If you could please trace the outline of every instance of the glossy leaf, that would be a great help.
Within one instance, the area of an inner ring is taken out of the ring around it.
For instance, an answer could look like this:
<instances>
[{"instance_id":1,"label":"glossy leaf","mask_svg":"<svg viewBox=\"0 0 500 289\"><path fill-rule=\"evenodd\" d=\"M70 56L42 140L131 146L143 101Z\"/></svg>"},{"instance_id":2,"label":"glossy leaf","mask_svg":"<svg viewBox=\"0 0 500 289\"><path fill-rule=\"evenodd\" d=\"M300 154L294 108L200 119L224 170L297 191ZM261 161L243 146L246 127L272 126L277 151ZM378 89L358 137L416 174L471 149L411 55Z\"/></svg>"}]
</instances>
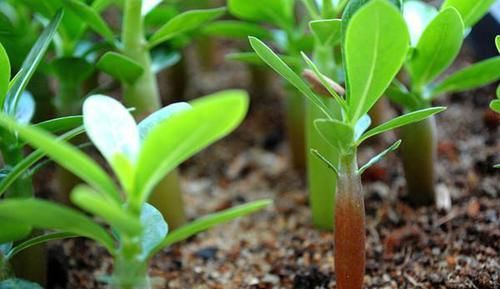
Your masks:
<instances>
[{"instance_id":1,"label":"glossy leaf","mask_svg":"<svg viewBox=\"0 0 500 289\"><path fill-rule=\"evenodd\" d=\"M4 218L0 218L0 226L3 230L0 230L0 244L21 240L29 236L31 232L31 226L8 218L2 217Z\"/></svg>"},{"instance_id":2,"label":"glossy leaf","mask_svg":"<svg viewBox=\"0 0 500 289\"><path fill-rule=\"evenodd\" d=\"M375 164L381 160L389 153L396 150L400 145L401 144L401 140L398 140L388 148L369 160L369 161L358 170L358 174L362 175L364 171Z\"/></svg>"},{"instance_id":3,"label":"glossy leaf","mask_svg":"<svg viewBox=\"0 0 500 289\"><path fill-rule=\"evenodd\" d=\"M114 39L114 34L102 17L100 16L98 12L91 7L85 4L84 2L76 0L63 0L64 5L67 9L72 11L78 17L83 21L93 30L97 33L104 37L108 42L113 43Z\"/></svg>"},{"instance_id":4,"label":"glossy leaf","mask_svg":"<svg viewBox=\"0 0 500 289\"><path fill-rule=\"evenodd\" d=\"M6 218L31 225L34 227L44 229L54 229L61 230L77 234L81 236L87 237L95 240L105 247L112 253L114 252L114 241L108 233L101 227L83 214L71 209L66 208L47 201L35 199L11 199L0 202L0 218Z\"/></svg>"},{"instance_id":5,"label":"glossy leaf","mask_svg":"<svg viewBox=\"0 0 500 289\"><path fill-rule=\"evenodd\" d=\"M500 113L500 101L498 98L497 100L493 100L490 104L490 108L494 111L498 113Z\"/></svg>"},{"instance_id":6,"label":"glossy leaf","mask_svg":"<svg viewBox=\"0 0 500 289\"><path fill-rule=\"evenodd\" d=\"M205 35L239 39L245 39L249 36L253 36L262 39L272 39L272 33L266 29L259 25L251 23L241 21L231 20L223 20L214 22L207 25L203 28L203 32Z\"/></svg>"},{"instance_id":7,"label":"glossy leaf","mask_svg":"<svg viewBox=\"0 0 500 289\"><path fill-rule=\"evenodd\" d=\"M491 6L496 0L481 0L477 1L473 0L474 1L468 0L445 0L442 5L442 9L444 10L449 7L453 7L458 10L458 11L462 17L465 27L471 27L479 21L488 11Z\"/></svg>"},{"instance_id":8,"label":"glossy leaf","mask_svg":"<svg viewBox=\"0 0 500 289\"><path fill-rule=\"evenodd\" d=\"M169 233L165 239L155 249L149 256L150 257L165 247L167 247L173 244L184 240L196 234L204 231L217 225L228 222L243 216L247 215L265 208L272 204L272 200L261 200L238 206L216 213L214 213L198 219L188 224Z\"/></svg>"},{"instance_id":9,"label":"glossy leaf","mask_svg":"<svg viewBox=\"0 0 500 289\"><path fill-rule=\"evenodd\" d=\"M401 127L405 125L413 123L418 122L440 112L444 111L447 108L443 107L434 107L411 112L406 114L395 118L380 125L370 130L364 134L362 136L357 142L357 144L360 144L367 139L371 137L390 130Z\"/></svg>"},{"instance_id":10,"label":"glossy leaf","mask_svg":"<svg viewBox=\"0 0 500 289\"><path fill-rule=\"evenodd\" d=\"M332 46L340 42L342 33L342 19L326 19L324 20L316 20L309 23L310 28L316 40L320 45L325 46Z\"/></svg>"},{"instance_id":11,"label":"glossy leaf","mask_svg":"<svg viewBox=\"0 0 500 289\"><path fill-rule=\"evenodd\" d=\"M118 80L123 81L129 84L133 84L144 72L144 68L138 63L132 59L122 54L114 52L107 52L101 57L97 63L97 68L102 71L112 76Z\"/></svg>"},{"instance_id":12,"label":"glossy leaf","mask_svg":"<svg viewBox=\"0 0 500 289\"><path fill-rule=\"evenodd\" d=\"M384 0L373 0L361 8L352 18L347 28L344 49L347 80L347 88L350 120L353 124L370 109L381 96L396 75L404 61L409 47L409 35L404 20L395 6Z\"/></svg>"},{"instance_id":13,"label":"glossy leaf","mask_svg":"<svg viewBox=\"0 0 500 289\"><path fill-rule=\"evenodd\" d=\"M415 0L414 0L404 2L403 14L409 30L411 42L411 46L416 46L422 34L425 30L428 25L435 17L438 13L437 9L431 5L424 2Z\"/></svg>"},{"instance_id":14,"label":"glossy leaf","mask_svg":"<svg viewBox=\"0 0 500 289\"><path fill-rule=\"evenodd\" d=\"M169 40L179 35L201 27L201 26L218 18L224 14L226 10L225 8L215 8L213 9L193 10L185 12L176 16L170 20L157 31L153 34L149 40L150 47L156 46L162 42Z\"/></svg>"},{"instance_id":15,"label":"glossy leaf","mask_svg":"<svg viewBox=\"0 0 500 289\"><path fill-rule=\"evenodd\" d=\"M440 12L431 22L424 31L408 64L408 69L415 87L419 87L432 81L445 70L449 67L459 53L463 40L463 23L458 12L453 8L449 8Z\"/></svg>"},{"instance_id":16,"label":"glossy leaf","mask_svg":"<svg viewBox=\"0 0 500 289\"><path fill-rule=\"evenodd\" d=\"M491 58L472 65L449 76L435 87L432 91L432 95L436 97L444 93L455 92L459 92L468 90L487 85L488 84L500 80L500 56Z\"/></svg>"},{"instance_id":17,"label":"glossy leaf","mask_svg":"<svg viewBox=\"0 0 500 289\"><path fill-rule=\"evenodd\" d=\"M293 26L293 10L295 1L291 0L276 0L272 1L264 0L255 0L251 1L245 0L228 0L227 4L229 11L232 15L242 19L257 22L266 22L274 24L283 28Z\"/></svg>"},{"instance_id":18,"label":"glossy leaf","mask_svg":"<svg viewBox=\"0 0 500 289\"><path fill-rule=\"evenodd\" d=\"M141 12L143 16L146 16L148 14L158 6L163 0L143 0L142 5L142 10Z\"/></svg>"},{"instance_id":19,"label":"glossy leaf","mask_svg":"<svg viewBox=\"0 0 500 289\"><path fill-rule=\"evenodd\" d=\"M360 9L366 5L368 3L372 1L373 0L349 0L348 4L346 6L342 15L342 19L343 21L342 26L343 34L345 35L346 30L349 23L352 18L356 13ZM402 2L404 2L401 0L388 0L388 2L394 5L399 10L401 10L403 6Z\"/></svg>"},{"instance_id":20,"label":"glossy leaf","mask_svg":"<svg viewBox=\"0 0 500 289\"><path fill-rule=\"evenodd\" d=\"M6 97L9 86L11 71L9 58L6 51L5 50L1 43L0 44L0 100L2 100Z\"/></svg>"},{"instance_id":21,"label":"glossy leaf","mask_svg":"<svg viewBox=\"0 0 500 289\"><path fill-rule=\"evenodd\" d=\"M143 142L142 149L137 164L137 174L135 195L141 203L148 199L150 192L163 177L182 162L212 143L226 135L238 126L246 114L249 100L247 94L242 91L225 91L206 97L200 98L192 102L192 109L177 113L154 127L147 135Z\"/></svg>"},{"instance_id":22,"label":"glossy leaf","mask_svg":"<svg viewBox=\"0 0 500 289\"><path fill-rule=\"evenodd\" d=\"M183 111L191 109L193 107L189 103L183 102L175 103L167 106L151 114L140 122L138 126L139 136L142 142L151 130L157 125L171 117L176 114Z\"/></svg>"},{"instance_id":23,"label":"glossy leaf","mask_svg":"<svg viewBox=\"0 0 500 289\"><path fill-rule=\"evenodd\" d=\"M367 114L364 115L364 116L359 119L355 126L354 131L354 140L356 140L357 141L362 135L371 125L371 119L369 115Z\"/></svg>"},{"instance_id":24,"label":"glossy leaf","mask_svg":"<svg viewBox=\"0 0 500 289\"><path fill-rule=\"evenodd\" d=\"M252 47L259 57L273 69L295 87L315 105L322 110L326 117L334 118L330 115L329 110L326 106L321 100L301 78L281 59L267 46L263 42L256 38L250 36L249 40Z\"/></svg>"},{"instance_id":25,"label":"glossy leaf","mask_svg":"<svg viewBox=\"0 0 500 289\"><path fill-rule=\"evenodd\" d=\"M35 101L30 92L24 91L21 96L18 103L17 108L16 106L15 118L18 122L22 124L29 124L34 115L35 111L35 105L36 107Z\"/></svg>"},{"instance_id":26,"label":"glossy leaf","mask_svg":"<svg viewBox=\"0 0 500 289\"><path fill-rule=\"evenodd\" d=\"M20 252L31 247L51 241L56 240L71 238L78 237L78 235L72 233L64 232L55 232L53 233L49 233L32 238L21 243L17 245L13 248L12 249L6 257L10 259L16 255Z\"/></svg>"},{"instance_id":27,"label":"glossy leaf","mask_svg":"<svg viewBox=\"0 0 500 289\"><path fill-rule=\"evenodd\" d=\"M153 206L147 203L145 203L142 209L141 214L140 220L144 230L142 237L142 256L145 260L149 254L160 244L161 244L167 235L168 231L168 226L164 219L162 214Z\"/></svg>"},{"instance_id":28,"label":"glossy leaf","mask_svg":"<svg viewBox=\"0 0 500 289\"><path fill-rule=\"evenodd\" d=\"M83 116L66 116L68 117L63 117L52 119L35 124L34 126L42 129L48 132L55 134L63 132L74 129L82 125L83 125Z\"/></svg>"},{"instance_id":29,"label":"glossy leaf","mask_svg":"<svg viewBox=\"0 0 500 289\"><path fill-rule=\"evenodd\" d=\"M108 175L89 157L68 143L61 140L41 129L33 127L21 125L11 119L3 114L0 114L0 126L9 129L15 130L19 135L23 139L33 146L39 148L54 160L64 167L78 176L110 198L116 201L121 200L115 185Z\"/></svg>"},{"instance_id":30,"label":"glossy leaf","mask_svg":"<svg viewBox=\"0 0 500 289\"><path fill-rule=\"evenodd\" d=\"M26 57L21 67L17 76L15 76L15 80L12 84L10 89L5 99L0 99L0 104L3 105L5 111L11 115L15 114L17 104L23 92L35 71L42 60L55 34L63 15L62 9L56 15L46 27Z\"/></svg>"},{"instance_id":31,"label":"glossy leaf","mask_svg":"<svg viewBox=\"0 0 500 289\"><path fill-rule=\"evenodd\" d=\"M240 52L236 53L231 53L227 54L225 58L232 61L236 61L243 62L249 64L261 66L265 66L267 64L254 52ZM297 57L288 56L284 55L277 55L281 60L291 67L298 67L302 66L302 61Z\"/></svg>"},{"instance_id":32,"label":"glossy leaf","mask_svg":"<svg viewBox=\"0 0 500 289\"><path fill-rule=\"evenodd\" d=\"M342 153L346 153L350 151L354 143L354 131L352 127L340 121L336 120L319 119L314 121L314 125L316 129L326 142L335 148L338 152Z\"/></svg>"}]
</instances>

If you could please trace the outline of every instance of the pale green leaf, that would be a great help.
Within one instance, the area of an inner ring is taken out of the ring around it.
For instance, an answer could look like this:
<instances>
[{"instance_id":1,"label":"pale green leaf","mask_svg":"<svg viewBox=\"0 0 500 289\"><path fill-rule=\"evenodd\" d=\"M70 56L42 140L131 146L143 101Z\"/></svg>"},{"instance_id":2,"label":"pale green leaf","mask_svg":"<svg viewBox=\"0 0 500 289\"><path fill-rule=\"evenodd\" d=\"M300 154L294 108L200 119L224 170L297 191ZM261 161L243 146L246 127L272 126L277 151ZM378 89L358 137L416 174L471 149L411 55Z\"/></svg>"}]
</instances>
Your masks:
<instances>
[{"instance_id":1,"label":"pale green leaf","mask_svg":"<svg viewBox=\"0 0 500 289\"><path fill-rule=\"evenodd\" d=\"M315 149L311 149L311 153L316 157L322 162L331 170L337 175L339 174L339 171L337 167L329 160L324 156L317 150Z\"/></svg>"},{"instance_id":2,"label":"pale green leaf","mask_svg":"<svg viewBox=\"0 0 500 289\"><path fill-rule=\"evenodd\" d=\"M213 36L229 38L240 39L245 39L249 36L253 36L262 39L272 39L272 33L268 30L261 26L256 24L241 21L231 20L223 20L210 23L203 28L203 34L209 36Z\"/></svg>"},{"instance_id":3,"label":"pale green leaf","mask_svg":"<svg viewBox=\"0 0 500 289\"><path fill-rule=\"evenodd\" d=\"M142 250L141 254L142 258L146 259L149 255L157 246L161 244L167 235L168 231L168 226L164 219L162 214L153 206L147 203L145 203L142 208L140 220L142 225L144 229L142 237Z\"/></svg>"},{"instance_id":4,"label":"pale green leaf","mask_svg":"<svg viewBox=\"0 0 500 289\"><path fill-rule=\"evenodd\" d=\"M375 164L381 160L389 153L396 150L400 145L401 144L401 140L398 140L388 148L369 160L369 161L358 170L358 174L362 175L364 171Z\"/></svg>"},{"instance_id":5,"label":"pale green leaf","mask_svg":"<svg viewBox=\"0 0 500 289\"><path fill-rule=\"evenodd\" d=\"M118 80L123 81L129 84L133 84L144 72L144 68L138 63L132 59L122 54L114 52L107 52L100 58L96 65L98 69L112 76Z\"/></svg>"},{"instance_id":6,"label":"pale green leaf","mask_svg":"<svg viewBox=\"0 0 500 289\"><path fill-rule=\"evenodd\" d=\"M475 25L488 11L491 6L496 0L446 0L442 5L442 11L449 7L453 7L458 10L463 19L465 27L471 27Z\"/></svg>"},{"instance_id":7,"label":"pale green leaf","mask_svg":"<svg viewBox=\"0 0 500 289\"><path fill-rule=\"evenodd\" d=\"M162 0L143 0L142 5L142 10L141 12L143 16L145 16L147 15L162 2L164 1Z\"/></svg>"},{"instance_id":8,"label":"pale green leaf","mask_svg":"<svg viewBox=\"0 0 500 289\"><path fill-rule=\"evenodd\" d=\"M338 120L319 119L314 121L314 125L316 129L323 138L328 143L341 153L346 153L350 152L354 144L354 131L352 127Z\"/></svg>"},{"instance_id":9,"label":"pale green leaf","mask_svg":"<svg viewBox=\"0 0 500 289\"><path fill-rule=\"evenodd\" d=\"M227 4L229 11L232 15L245 20L257 22L268 22L280 26L281 28L290 27L293 23L294 19L293 18L294 0L275 0L271 1L267 0L228 0Z\"/></svg>"},{"instance_id":10,"label":"pale green leaf","mask_svg":"<svg viewBox=\"0 0 500 289\"><path fill-rule=\"evenodd\" d=\"M496 99L498 100L493 100L490 104L490 108L494 111L498 113L500 113L500 99Z\"/></svg>"},{"instance_id":11,"label":"pale green leaf","mask_svg":"<svg viewBox=\"0 0 500 289\"><path fill-rule=\"evenodd\" d=\"M30 123L31 120L34 115L35 111L35 105L36 107L35 101L32 95L27 91L23 91L17 105L15 113L15 118L19 124L26 124Z\"/></svg>"},{"instance_id":12,"label":"pale green leaf","mask_svg":"<svg viewBox=\"0 0 500 289\"><path fill-rule=\"evenodd\" d=\"M72 12L89 26L94 31L102 36L110 43L114 43L114 33L107 24L97 11L83 2L78 0L64 0L63 2L65 7Z\"/></svg>"},{"instance_id":13,"label":"pale green leaf","mask_svg":"<svg viewBox=\"0 0 500 289\"><path fill-rule=\"evenodd\" d=\"M309 22L310 28L316 40L320 45L325 46L332 46L337 44L341 40L342 30L342 19L325 19L323 20L317 20Z\"/></svg>"},{"instance_id":14,"label":"pale green leaf","mask_svg":"<svg viewBox=\"0 0 500 289\"><path fill-rule=\"evenodd\" d=\"M9 90L9 86L11 71L10 62L7 53L1 43L0 44L0 104L2 104L7 94L8 88Z\"/></svg>"},{"instance_id":15,"label":"pale green leaf","mask_svg":"<svg viewBox=\"0 0 500 289\"><path fill-rule=\"evenodd\" d=\"M434 18L438 13L437 9L431 5L424 2L415 0L414 0L404 2L403 14L409 30L411 41L411 46L416 46L422 34L425 30L428 25Z\"/></svg>"},{"instance_id":16,"label":"pale green leaf","mask_svg":"<svg viewBox=\"0 0 500 289\"><path fill-rule=\"evenodd\" d=\"M176 114L183 111L191 109L193 107L189 103L183 102L171 104L153 113L144 119L138 124L139 136L142 142L148 134L155 126L171 117Z\"/></svg>"},{"instance_id":17,"label":"pale green leaf","mask_svg":"<svg viewBox=\"0 0 500 289\"><path fill-rule=\"evenodd\" d=\"M366 114L360 118L356 124L354 130L354 140L357 141L362 135L371 125L371 119L369 115L367 114Z\"/></svg>"},{"instance_id":18,"label":"pale green leaf","mask_svg":"<svg viewBox=\"0 0 500 289\"><path fill-rule=\"evenodd\" d=\"M498 51L500 54L500 35L497 35L495 39L495 43Z\"/></svg>"}]
</instances>

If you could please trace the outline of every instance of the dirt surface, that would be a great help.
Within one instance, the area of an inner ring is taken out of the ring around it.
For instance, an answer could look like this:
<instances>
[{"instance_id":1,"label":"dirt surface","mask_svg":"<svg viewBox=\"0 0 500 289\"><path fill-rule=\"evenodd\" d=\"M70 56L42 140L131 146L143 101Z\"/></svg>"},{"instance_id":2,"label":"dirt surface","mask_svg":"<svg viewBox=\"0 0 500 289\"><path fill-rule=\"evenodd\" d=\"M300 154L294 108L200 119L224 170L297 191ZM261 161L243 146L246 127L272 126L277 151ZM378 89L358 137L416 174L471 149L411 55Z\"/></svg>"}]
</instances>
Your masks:
<instances>
[{"instance_id":1,"label":"dirt surface","mask_svg":"<svg viewBox=\"0 0 500 289\"><path fill-rule=\"evenodd\" d=\"M248 201L264 198L274 198L274 206L256 214L213 229L163 251L152 262L150 271L157 288L181 288L185 289L210 288L250 288L254 289L281 288L307 289L322 288L336 288L333 261L333 236L331 232L321 232L312 228L303 172L294 171L290 165L282 118L282 97L277 78L268 95L254 95L251 111L245 122L236 132L185 163L181 168L188 212L192 218ZM412 208L405 203L405 183L397 154L393 154L364 175L367 222L367 264L365 282L366 288L450 288L493 289L500 288L500 198L500 174L491 167L499 161L499 117L487 110L489 100L493 97L495 87L491 86L471 93L462 93L443 98L437 103L450 108L437 117L439 132L438 190L441 196L451 197L451 207L443 201L440 207ZM111 258L89 240L76 239L50 245L52 282L49 288L105 288L97 280L111 271ZM190 72L190 88L187 95L195 95L230 87L249 87L249 75L243 65L228 64L217 58L215 65L220 74L203 74L195 70ZM395 133L388 133L360 151L361 163L396 139ZM223 42L219 48L228 50ZM464 57L461 66L469 61ZM191 50L191 61L195 61Z\"/></svg>"}]
</instances>

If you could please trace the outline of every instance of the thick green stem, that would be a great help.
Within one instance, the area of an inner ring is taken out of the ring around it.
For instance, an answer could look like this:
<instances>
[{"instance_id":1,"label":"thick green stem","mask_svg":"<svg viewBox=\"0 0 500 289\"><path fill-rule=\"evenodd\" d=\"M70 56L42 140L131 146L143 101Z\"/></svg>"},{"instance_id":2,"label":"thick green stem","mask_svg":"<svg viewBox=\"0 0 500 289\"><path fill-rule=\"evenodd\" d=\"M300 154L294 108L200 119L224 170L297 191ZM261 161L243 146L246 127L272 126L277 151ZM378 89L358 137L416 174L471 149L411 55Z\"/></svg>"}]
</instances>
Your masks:
<instances>
[{"instance_id":1,"label":"thick green stem","mask_svg":"<svg viewBox=\"0 0 500 289\"><path fill-rule=\"evenodd\" d=\"M144 261L140 256L141 250L140 242L136 241L140 238L129 239L125 237L122 242L122 246L119 251L114 263L114 268L111 280L110 289L150 289L151 287L150 281L148 275L148 262Z\"/></svg>"},{"instance_id":2,"label":"thick green stem","mask_svg":"<svg viewBox=\"0 0 500 289\"><path fill-rule=\"evenodd\" d=\"M434 203L435 193L435 178L434 163L436 159L437 149L437 142L435 118L431 117L422 121L402 127L400 131L400 136L402 140L400 151L402 156L403 164L407 185L408 196L411 203L417 205L428 205Z\"/></svg>"},{"instance_id":3,"label":"thick green stem","mask_svg":"<svg viewBox=\"0 0 500 289\"><path fill-rule=\"evenodd\" d=\"M335 267L337 288L342 289L359 289L363 288L363 281L365 269L365 216L363 195L363 191L360 176L357 171L356 153L341 157L338 180L337 195L335 214Z\"/></svg>"},{"instance_id":4,"label":"thick green stem","mask_svg":"<svg viewBox=\"0 0 500 289\"><path fill-rule=\"evenodd\" d=\"M135 116L140 119L161 108L161 103L157 81L151 66L151 57L144 38L143 19L141 14L142 0L127 0L125 4L122 39L124 46L124 53L142 65L144 69L144 74L133 84L123 83L123 92L126 105L135 108ZM173 230L178 225L184 224L186 220L184 207L182 203L173 203L172 200L182 200L182 194L177 171L173 171L170 175L158 185L153 193L152 203L163 215Z\"/></svg>"}]
</instances>

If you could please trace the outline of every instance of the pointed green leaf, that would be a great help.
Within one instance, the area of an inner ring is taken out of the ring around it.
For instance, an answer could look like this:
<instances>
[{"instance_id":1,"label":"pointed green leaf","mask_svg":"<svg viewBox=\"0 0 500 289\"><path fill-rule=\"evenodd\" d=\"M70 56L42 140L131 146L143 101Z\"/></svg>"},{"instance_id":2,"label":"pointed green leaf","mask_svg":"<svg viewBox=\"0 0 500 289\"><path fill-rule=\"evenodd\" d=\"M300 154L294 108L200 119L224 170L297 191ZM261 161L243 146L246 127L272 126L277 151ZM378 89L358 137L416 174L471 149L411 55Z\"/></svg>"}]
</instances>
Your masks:
<instances>
[{"instance_id":1,"label":"pointed green leaf","mask_svg":"<svg viewBox=\"0 0 500 289\"><path fill-rule=\"evenodd\" d=\"M32 230L31 226L23 223L18 222L18 221L3 217L4 218L0 218L0 228L2 228L0 231L0 244L21 240L29 236Z\"/></svg>"},{"instance_id":2,"label":"pointed green leaf","mask_svg":"<svg viewBox=\"0 0 500 289\"><path fill-rule=\"evenodd\" d=\"M103 37L110 43L114 43L114 34L102 17L100 16L98 12L91 7L85 4L84 2L76 0L64 0L63 2L66 9L70 10L78 17L87 24L90 28Z\"/></svg>"},{"instance_id":3,"label":"pointed green leaf","mask_svg":"<svg viewBox=\"0 0 500 289\"><path fill-rule=\"evenodd\" d=\"M409 30L411 41L411 46L416 46L422 34L425 30L428 25L434 18L438 13L437 9L431 5L424 2L415 0L414 0L404 2L403 14Z\"/></svg>"},{"instance_id":4,"label":"pointed green leaf","mask_svg":"<svg viewBox=\"0 0 500 289\"><path fill-rule=\"evenodd\" d=\"M271 1L267 0L255 0L251 1L247 0L228 0L227 4L229 11L232 15L245 20L256 22L266 22L274 24L283 28L293 26L293 16L294 0L275 0Z\"/></svg>"},{"instance_id":5,"label":"pointed green leaf","mask_svg":"<svg viewBox=\"0 0 500 289\"><path fill-rule=\"evenodd\" d=\"M53 233L49 233L32 238L21 243L15 246L9 253L7 257L9 259L10 259L20 252L31 247L51 241L56 240L71 238L77 237L79 236L73 233L63 232L55 232Z\"/></svg>"},{"instance_id":6,"label":"pointed green leaf","mask_svg":"<svg viewBox=\"0 0 500 289\"><path fill-rule=\"evenodd\" d=\"M0 44L0 105L3 104L3 101L6 97L9 86L11 71L10 62L7 53L1 43Z\"/></svg>"},{"instance_id":7,"label":"pointed green leaf","mask_svg":"<svg viewBox=\"0 0 500 289\"><path fill-rule=\"evenodd\" d=\"M361 137L357 142L358 145L367 139L371 137L379 134L402 126L420 121L440 112L444 111L447 108L443 107L432 107L434 108L429 108L416 111L397 117L370 130L361 136Z\"/></svg>"},{"instance_id":8,"label":"pointed green leaf","mask_svg":"<svg viewBox=\"0 0 500 289\"><path fill-rule=\"evenodd\" d=\"M381 160L389 153L396 150L400 145L401 144L401 140L398 140L388 148L377 155L371 159L364 165L358 170L358 174L362 175L364 171L373 165Z\"/></svg>"},{"instance_id":9,"label":"pointed green leaf","mask_svg":"<svg viewBox=\"0 0 500 289\"><path fill-rule=\"evenodd\" d=\"M442 11L432 20L423 33L417 45L414 53L408 64L408 69L413 82L413 86L418 87L425 85L433 80L449 67L459 53L463 40L463 23L458 12L453 8L449 8Z\"/></svg>"},{"instance_id":10,"label":"pointed green leaf","mask_svg":"<svg viewBox=\"0 0 500 289\"><path fill-rule=\"evenodd\" d=\"M57 138L41 129L37 128L18 124L4 114L0 114L0 126L9 129L15 130L19 135L23 139L33 146L39 148L54 160L64 167L90 184L108 197L116 201L120 200L119 194L115 185L108 175L89 157L82 152L72 146L68 143Z\"/></svg>"},{"instance_id":11,"label":"pointed green leaf","mask_svg":"<svg viewBox=\"0 0 500 289\"><path fill-rule=\"evenodd\" d=\"M213 36L229 38L241 39L245 39L249 36L253 36L262 39L270 39L273 37L271 32L259 25L251 23L241 21L231 20L223 20L214 22L207 25L203 28L203 33L208 36Z\"/></svg>"},{"instance_id":12,"label":"pointed green leaf","mask_svg":"<svg viewBox=\"0 0 500 289\"><path fill-rule=\"evenodd\" d=\"M80 126L83 125L83 116L66 116L68 117L63 117L52 119L35 124L34 126L42 129L48 132L55 134L71 130Z\"/></svg>"},{"instance_id":13,"label":"pointed green leaf","mask_svg":"<svg viewBox=\"0 0 500 289\"><path fill-rule=\"evenodd\" d=\"M143 141L148 134L155 126L171 117L176 114L183 111L191 109L193 107L189 103L183 102L171 104L153 113L141 121L138 126L140 140Z\"/></svg>"},{"instance_id":14,"label":"pointed green leaf","mask_svg":"<svg viewBox=\"0 0 500 289\"><path fill-rule=\"evenodd\" d=\"M142 241L142 250L141 255L145 260L149 254L160 244L161 244L167 235L168 231L168 226L164 219L162 214L153 206L147 203L145 203L142 209L140 221L144 229L143 235L141 239Z\"/></svg>"},{"instance_id":15,"label":"pointed green leaf","mask_svg":"<svg viewBox=\"0 0 500 289\"><path fill-rule=\"evenodd\" d=\"M460 92L480 87L499 80L500 78L500 56L491 58L472 65L449 76L435 87L432 91L432 95L436 97L444 93L456 92Z\"/></svg>"},{"instance_id":16,"label":"pointed green leaf","mask_svg":"<svg viewBox=\"0 0 500 289\"><path fill-rule=\"evenodd\" d=\"M267 64L254 52L240 52L236 53L231 53L227 54L225 58L232 61L236 61L243 62L249 64L261 66L265 66ZM282 55L277 55L281 60L291 67L302 67L302 61L297 57Z\"/></svg>"},{"instance_id":17,"label":"pointed green leaf","mask_svg":"<svg viewBox=\"0 0 500 289\"><path fill-rule=\"evenodd\" d=\"M488 11L490 7L496 0L446 0L442 5L442 11L449 7L453 7L458 10L462 17L465 27L471 27L475 25Z\"/></svg>"},{"instance_id":18,"label":"pointed green leaf","mask_svg":"<svg viewBox=\"0 0 500 289\"><path fill-rule=\"evenodd\" d=\"M143 142L142 149L137 164L137 177L135 195L140 203L148 199L150 192L165 175L185 160L227 134L238 126L246 114L248 107L248 96L244 91L223 91L207 97L200 98L192 102L192 109L179 112L155 126L147 135Z\"/></svg>"},{"instance_id":19,"label":"pointed green leaf","mask_svg":"<svg viewBox=\"0 0 500 289\"><path fill-rule=\"evenodd\" d=\"M258 39L253 37L249 37L250 43L252 47L260 58L279 74L300 91L304 95L315 105L322 110L326 117L334 118L330 116L329 110L326 106L321 100L301 78L281 59L267 46L263 42Z\"/></svg>"},{"instance_id":20,"label":"pointed green leaf","mask_svg":"<svg viewBox=\"0 0 500 289\"><path fill-rule=\"evenodd\" d=\"M11 199L0 202L0 218L8 218L23 223L29 224L36 228L47 229L54 229L61 230L77 234L81 236L87 237L95 240L107 248L110 253L114 253L114 241L110 235L101 227L83 214L71 209L60 206L47 201L35 199Z\"/></svg>"},{"instance_id":21,"label":"pointed green leaf","mask_svg":"<svg viewBox=\"0 0 500 289\"><path fill-rule=\"evenodd\" d=\"M309 23L310 28L316 40L320 45L325 46L332 46L337 44L341 40L342 30L342 19L326 19L324 20L316 20Z\"/></svg>"},{"instance_id":22,"label":"pointed green leaf","mask_svg":"<svg viewBox=\"0 0 500 289\"><path fill-rule=\"evenodd\" d=\"M498 100L493 100L490 104L490 108L494 111L498 113L500 113L500 99L496 99Z\"/></svg>"},{"instance_id":23,"label":"pointed green leaf","mask_svg":"<svg viewBox=\"0 0 500 289\"><path fill-rule=\"evenodd\" d=\"M314 125L316 129L326 142L333 146L336 150L342 153L346 153L350 151L354 144L354 131L352 127L338 120L319 119L314 121Z\"/></svg>"},{"instance_id":24,"label":"pointed green leaf","mask_svg":"<svg viewBox=\"0 0 500 289\"><path fill-rule=\"evenodd\" d=\"M348 81L347 85L348 101L350 109L349 114L351 122L354 123L371 108L382 95L401 67L408 51L409 43L409 35L404 20L396 7L385 0L372 0L360 9L352 18L347 28L344 48L346 72Z\"/></svg>"},{"instance_id":25,"label":"pointed green leaf","mask_svg":"<svg viewBox=\"0 0 500 289\"><path fill-rule=\"evenodd\" d=\"M132 59L122 54L114 52L107 52L100 58L96 65L98 69L112 76L118 80L123 81L129 84L133 84L144 72L144 68L138 63Z\"/></svg>"},{"instance_id":26,"label":"pointed green leaf","mask_svg":"<svg viewBox=\"0 0 500 289\"><path fill-rule=\"evenodd\" d=\"M330 169L337 175L340 174L337 172L339 172L338 168L333 164L332 164L330 160L329 160L324 156L317 150L315 149L311 149L311 153L321 161Z\"/></svg>"},{"instance_id":27,"label":"pointed green leaf","mask_svg":"<svg viewBox=\"0 0 500 289\"><path fill-rule=\"evenodd\" d=\"M149 40L149 46L152 47L157 45L163 42L171 39L179 35L201 27L201 26L218 18L224 14L226 10L225 8L215 8L213 9L193 10L185 12L176 16L170 20L157 31L153 34Z\"/></svg>"}]
</instances>

